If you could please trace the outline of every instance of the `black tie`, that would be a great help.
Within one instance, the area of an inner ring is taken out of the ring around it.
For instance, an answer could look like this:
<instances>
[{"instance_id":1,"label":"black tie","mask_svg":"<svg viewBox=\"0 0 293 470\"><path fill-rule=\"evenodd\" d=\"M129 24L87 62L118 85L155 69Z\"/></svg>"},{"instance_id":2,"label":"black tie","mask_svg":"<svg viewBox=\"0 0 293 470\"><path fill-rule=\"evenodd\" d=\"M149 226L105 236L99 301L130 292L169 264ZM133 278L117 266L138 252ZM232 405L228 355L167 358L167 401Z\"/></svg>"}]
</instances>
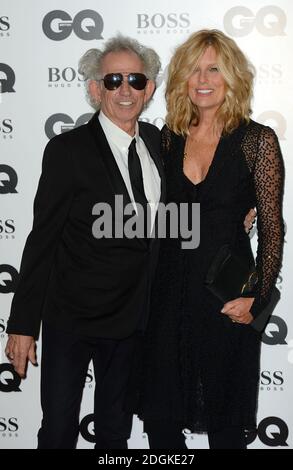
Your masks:
<instances>
[{"instance_id":1,"label":"black tie","mask_svg":"<svg viewBox=\"0 0 293 470\"><path fill-rule=\"evenodd\" d=\"M133 139L129 147L128 156L128 166L131 185L135 202L139 203L145 208L147 204L147 199L144 191L142 170L140 160L136 150L136 141L137 140Z\"/></svg>"},{"instance_id":2,"label":"black tie","mask_svg":"<svg viewBox=\"0 0 293 470\"><path fill-rule=\"evenodd\" d=\"M131 184L135 203L140 203L143 209L144 229L144 237L148 236L147 220L148 214L148 202L144 191L142 170L140 160L136 150L136 141L137 140L133 139L129 147L128 156L128 167Z\"/></svg>"}]
</instances>

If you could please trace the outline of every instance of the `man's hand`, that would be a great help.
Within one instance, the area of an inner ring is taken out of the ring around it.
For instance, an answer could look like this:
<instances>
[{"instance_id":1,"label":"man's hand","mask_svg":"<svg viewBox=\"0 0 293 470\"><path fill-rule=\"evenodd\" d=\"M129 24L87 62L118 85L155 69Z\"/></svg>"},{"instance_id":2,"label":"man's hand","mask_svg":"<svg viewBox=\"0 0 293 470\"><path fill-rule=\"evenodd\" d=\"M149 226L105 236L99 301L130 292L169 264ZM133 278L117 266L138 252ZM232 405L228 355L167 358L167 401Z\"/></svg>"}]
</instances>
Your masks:
<instances>
[{"instance_id":1,"label":"man's hand","mask_svg":"<svg viewBox=\"0 0 293 470\"><path fill-rule=\"evenodd\" d=\"M20 335L14 334L10 334L7 343L5 350L5 354L11 363L14 367L15 371L20 375L20 377L24 378L26 374L27 363L28 359L32 364L36 365L37 363L35 350L36 346L34 338L31 336Z\"/></svg>"},{"instance_id":2,"label":"man's hand","mask_svg":"<svg viewBox=\"0 0 293 470\"><path fill-rule=\"evenodd\" d=\"M255 209L250 209L250 210L247 214L244 221L244 225L246 233L249 233L252 228L253 225L255 221L256 217L257 214Z\"/></svg>"}]
</instances>

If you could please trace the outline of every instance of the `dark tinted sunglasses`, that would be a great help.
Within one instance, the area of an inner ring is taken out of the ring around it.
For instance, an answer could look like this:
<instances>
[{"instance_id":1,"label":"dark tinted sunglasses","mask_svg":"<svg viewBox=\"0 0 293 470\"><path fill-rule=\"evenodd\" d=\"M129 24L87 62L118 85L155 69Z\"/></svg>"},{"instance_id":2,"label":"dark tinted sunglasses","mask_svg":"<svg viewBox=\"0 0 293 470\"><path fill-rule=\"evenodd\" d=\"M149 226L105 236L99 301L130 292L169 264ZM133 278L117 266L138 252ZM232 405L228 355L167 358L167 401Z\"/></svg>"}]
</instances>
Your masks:
<instances>
[{"instance_id":1,"label":"dark tinted sunglasses","mask_svg":"<svg viewBox=\"0 0 293 470\"><path fill-rule=\"evenodd\" d=\"M115 90L121 86L125 77L120 73L108 73L110 74L106 74L102 80L104 81L104 85L107 90ZM144 74L140 73L131 73L127 75L127 81L130 86L137 90L143 90L146 86L148 80L146 76Z\"/></svg>"}]
</instances>

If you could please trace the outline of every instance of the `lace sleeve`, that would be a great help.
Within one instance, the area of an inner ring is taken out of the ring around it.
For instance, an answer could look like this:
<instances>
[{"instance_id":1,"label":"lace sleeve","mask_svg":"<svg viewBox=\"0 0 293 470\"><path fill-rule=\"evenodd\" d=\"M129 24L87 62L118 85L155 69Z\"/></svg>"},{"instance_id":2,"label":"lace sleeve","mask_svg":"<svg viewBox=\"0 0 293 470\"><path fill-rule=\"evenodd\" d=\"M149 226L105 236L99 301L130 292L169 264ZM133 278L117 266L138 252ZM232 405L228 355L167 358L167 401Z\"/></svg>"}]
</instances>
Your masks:
<instances>
[{"instance_id":1,"label":"lace sleeve","mask_svg":"<svg viewBox=\"0 0 293 470\"><path fill-rule=\"evenodd\" d=\"M255 300L251 310L252 315L256 317L268 303L281 266L284 235L282 212L283 184L284 184L284 170L281 152L276 134L271 128L262 126L258 135L257 150L254 160L252 170L256 194L257 206L257 212L258 244L256 262L256 267L258 274L258 279Z\"/></svg>"}]
</instances>

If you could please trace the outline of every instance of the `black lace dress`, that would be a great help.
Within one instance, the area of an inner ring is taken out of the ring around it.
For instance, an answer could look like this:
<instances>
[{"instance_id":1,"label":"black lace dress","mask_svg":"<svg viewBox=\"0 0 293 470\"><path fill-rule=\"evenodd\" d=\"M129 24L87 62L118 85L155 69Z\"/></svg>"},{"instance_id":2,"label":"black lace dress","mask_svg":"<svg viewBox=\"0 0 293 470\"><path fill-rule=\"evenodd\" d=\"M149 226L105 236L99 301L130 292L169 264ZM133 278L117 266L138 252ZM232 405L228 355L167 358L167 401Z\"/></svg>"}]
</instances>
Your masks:
<instances>
[{"instance_id":1,"label":"black lace dress","mask_svg":"<svg viewBox=\"0 0 293 470\"><path fill-rule=\"evenodd\" d=\"M152 293L150 320L144 343L143 366L140 381L140 398L137 412L141 419L174 421L195 432L213 431L229 426L243 426L247 429L255 427L259 376L260 350L260 334L248 325L234 323L226 316L220 313L222 305L205 287L204 282L208 268L219 248L229 242L240 254L248 259L253 259L249 238L243 227L244 218L250 208L256 206L258 213L258 246L256 263L258 279L252 313L255 317L268 302L280 268L283 241L282 200L284 170L278 141L273 130L250 120L249 125L241 124L230 136L222 136L205 180L198 185L193 185L183 173L183 158L185 139L164 127L162 131L163 160L166 174L167 202L199 202L201 210L201 242L197 249L181 249L181 239L167 238L161 241L159 261Z\"/></svg>"}]
</instances>

